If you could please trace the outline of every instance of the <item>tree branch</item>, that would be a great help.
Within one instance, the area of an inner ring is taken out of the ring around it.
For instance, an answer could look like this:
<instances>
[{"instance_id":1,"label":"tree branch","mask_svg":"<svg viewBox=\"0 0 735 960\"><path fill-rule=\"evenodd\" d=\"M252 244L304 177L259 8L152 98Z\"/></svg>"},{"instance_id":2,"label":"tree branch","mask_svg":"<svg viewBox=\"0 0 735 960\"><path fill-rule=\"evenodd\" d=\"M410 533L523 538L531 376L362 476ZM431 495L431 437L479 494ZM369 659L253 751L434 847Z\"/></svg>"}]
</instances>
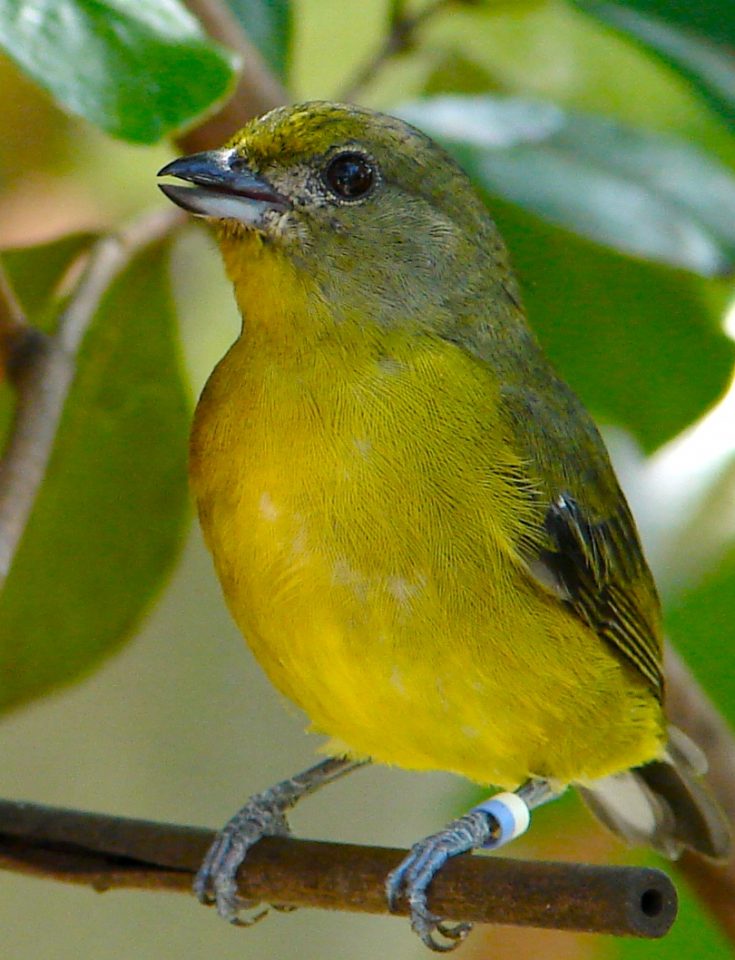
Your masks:
<instances>
[{"instance_id":1,"label":"tree branch","mask_svg":"<svg viewBox=\"0 0 735 960\"><path fill-rule=\"evenodd\" d=\"M731 729L678 654L669 646L666 651L667 699L667 713L670 720L688 734L706 754L709 764L708 781L731 825L735 828L735 738ZM688 852L677 863L678 868L717 921L730 942L735 944L735 858L731 857L727 864L718 864Z\"/></svg>"},{"instance_id":2,"label":"tree branch","mask_svg":"<svg viewBox=\"0 0 735 960\"><path fill-rule=\"evenodd\" d=\"M676 917L677 895L668 877L658 870L466 856L450 860L432 884L431 908L442 915L473 921L646 937L663 937ZM0 801L0 867L58 880L89 885L100 891L117 887L191 892L192 878L215 834L209 830L83 813L11 801ZM386 913L385 877L407 852L402 850L269 837L254 846L238 876L239 892L245 900L372 913ZM407 914L405 903L398 912Z\"/></svg>"},{"instance_id":3,"label":"tree branch","mask_svg":"<svg viewBox=\"0 0 735 960\"><path fill-rule=\"evenodd\" d=\"M4 582L31 512L51 454L65 402L74 377L79 347L101 301L112 282L142 248L160 240L186 219L178 209L167 209L143 216L116 234L102 238L92 249L76 288L59 319L56 333L51 337L26 327L27 336L21 350L15 349L12 367L16 396L13 422L8 443L0 464L0 588Z\"/></svg>"}]
</instances>

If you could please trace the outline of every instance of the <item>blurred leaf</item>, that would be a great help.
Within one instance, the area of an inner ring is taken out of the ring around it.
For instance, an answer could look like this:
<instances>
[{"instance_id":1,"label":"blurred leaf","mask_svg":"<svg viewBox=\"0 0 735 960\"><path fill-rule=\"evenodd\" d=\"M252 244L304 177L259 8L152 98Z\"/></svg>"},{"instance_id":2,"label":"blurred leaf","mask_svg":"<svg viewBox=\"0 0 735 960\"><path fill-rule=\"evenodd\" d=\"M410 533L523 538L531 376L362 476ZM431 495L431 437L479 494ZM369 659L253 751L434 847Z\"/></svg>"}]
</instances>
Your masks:
<instances>
[{"instance_id":1,"label":"blurred leaf","mask_svg":"<svg viewBox=\"0 0 735 960\"><path fill-rule=\"evenodd\" d=\"M666 23L698 33L709 40L719 44L735 46L735 5L729 0L613 0L614 5L625 7L644 15L657 18ZM582 0L582 6L588 0Z\"/></svg>"},{"instance_id":2,"label":"blurred leaf","mask_svg":"<svg viewBox=\"0 0 735 960\"><path fill-rule=\"evenodd\" d=\"M248 37L252 41L273 71L285 82L287 74L292 33L292 19L291 0L226 0L229 6L240 22Z\"/></svg>"},{"instance_id":3,"label":"blurred leaf","mask_svg":"<svg viewBox=\"0 0 735 960\"><path fill-rule=\"evenodd\" d=\"M397 113L445 144L473 179L490 193L513 202L557 224L622 251L698 272L705 276L716 276L732 269L735 252L735 178L715 160L683 142L641 131L601 117L566 111L552 104L515 98L446 96L414 102L400 108Z\"/></svg>"},{"instance_id":4,"label":"blurred leaf","mask_svg":"<svg viewBox=\"0 0 735 960\"><path fill-rule=\"evenodd\" d=\"M543 221L495 198L487 202L508 245L531 323L556 366L598 418L628 427L648 451L671 438L704 412L719 397L728 384L735 359L735 345L722 333L711 285L695 276L616 254Z\"/></svg>"},{"instance_id":5,"label":"blurred leaf","mask_svg":"<svg viewBox=\"0 0 735 960\"><path fill-rule=\"evenodd\" d=\"M593 0L576 0L576 5L584 12L632 38L647 50L653 53L684 76L705 96L709 103L731 122L735 120L735 57L732 50L715 44L688 30L672 26L657 17L643 15L623 4Z\"/></svg>"},{"instance_id":6,"label":"blurred leaf","mask_svg":"<svg viewBox=\"0 0 735 960\"><path fill-rule=\"evenodd\" d=\"M205 38L196 20L177 0L54 0L42 3L37 0L0 0L0 44L11 58L64 107L95 124L113 136L136 142L150 143L191 122L226 95L233 80L233 58Z\"/></svg>"},{"instance_id":7,"label":"blurred leaf","mask_svg":"<svg viewBox=\"0 0 735 960\"><path fill-rule=\"evenodd\" d=\"M77 372L65 409L46 478L7 580L0 604L0 706L8 708L79 676L118 646L133 630L160 587L178 552L187 513L185 456L188 413L180 372L174 317L166 280L165 250L145 250L109 290L82 345Z\"/></svg>"},{"instance_id":8,"label":"blurred leaf","mask_svg":"<svg viewBox=\"0 0 735 960\"><path fill-rule=\"evenodd\" d=\"M96 239L93 233L68 234L51 242L26 248L12 249L0 252L0 257L16 294L29 321L35 326L39 326L47 332L51 329L49 321L53 315L51 299L57 286L76 259Z\"/></svg>"},{"instance_id":9,"label":"blurred leaf","mask_svg":"<svg viewBox=\"0 0 735 960\"><path fill-rule=\"evenodd\" d=\"M487 93L496 87L496 83L491 75L482 65L467 57L458 49L450 49L441 52L426 79L423 89L424 94L429 97L438 94L446 93L467 94Z\"/></svg>"}]
</instances>

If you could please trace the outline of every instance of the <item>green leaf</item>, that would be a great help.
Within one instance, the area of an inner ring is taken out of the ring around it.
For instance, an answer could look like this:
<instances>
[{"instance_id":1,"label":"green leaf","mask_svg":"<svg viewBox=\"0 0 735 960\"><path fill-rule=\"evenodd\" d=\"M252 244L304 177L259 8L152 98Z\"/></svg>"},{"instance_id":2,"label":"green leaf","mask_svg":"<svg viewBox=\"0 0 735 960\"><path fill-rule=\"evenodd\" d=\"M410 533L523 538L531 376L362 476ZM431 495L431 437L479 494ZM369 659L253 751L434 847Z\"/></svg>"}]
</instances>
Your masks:
<instances>
[{"instance_id":1,"label":"green leaf","mask_svg":"<svg viewBox=\"0 0 735 960\"><path fill-rule=\"evenodd\" d=\"M671 25L658 17L642 15L629 5L598 0L576 0L576 5L584 12L629 37L684 76L707 100L719 112L730 122L735 121L735 64L731 50L707 40L687 29Z\"/></svg>"},{"instance_id":2,"label":"green leaf","mask_svg":"<svg viewBox=\"0 0 735 960\"><path fill-rule=\"evenodd\" d=\"M423 86L423 95L429 97L446 93L459 94L485 94L497 87L494 79L488 71L480 64L467 57L459 49L451 48L440 51L434 59L431 70L427 76Z\"/></svg>"},{"instance_id":3,"label":"green leaf","mask_svg":"<svg viewBox=\"0 0 735 960\"><path fill-rule=\"evenodd\" d=\"M731 270L735 259L735 179L726 168L701 151L675 139L651 134L601 117L564 110L547 102L489 96L475 97L448 96L417 101L399 108L398 113L446 145L476 182L493 195L515 203L549 221L624 252L695 271L705 276L718 276Z\"/></svg>"},{"instance_id":4,"label":"green leaf","mask_svg":"<svg viewBox=\"0 0 735 960\"><path fill-rule=\"evenodd\" d=\"M252 41L273 71L279 76L282 81L286 81L289 59L292 34L292 13L290 0L226 0L229 6L240 22L248 37Z\"/></svg>"},{"instance_id":5,"label":"green leaf","mask_svg":"<svg viewBox=\"0 0 735 960\"><path fill-rule=\"evenodd\" d=\"M145 250L108 291L82 344L76 376L66 403L48 470L0 599L0 707L6 709L79 677L123 642L149 607L178 553L187 514L185 454L189 407L182 383L173 310L167 284L165 249Z\"/></svg>"},{"instance_id":6,"label":"green leaf","mask_svg":"<svg viewBox=\"0 0 735 960\"><path fill-rule=\"evenodd\" d=\"M735 357L735 345L722 332L711 284L691 274L632 259L598 246L495 198L487 201L509 248L530 321L554 363L598 419L627 427L647 450L652 450L681 431L719 398L729 382Z\"/></svg>"},{"instance_id":7,"label":"green leaf","mask_svg":"<svg viewBox=\"0 0 735 960\"><path fill-rule=\"evenodd\" d=\"M728 0L614 0L615 5L628 8L646 16L653 17L671 25L698 33L703 37L718 44L735 46L735 5Z\"/></svg>"},{"instance_id":8,"label":"green leaf","mask_svg":"<svg viewBox=\"0 0 735 960\"><path fill-rule=\"evenodd\" d=\"M0 45L11 58L66 109L89 120L113 136L135 142L150 143L191 122L225 96L234 80L232 56L206 39L197 22L177 0L47 0L0 0Z\"/></svg>"}]
</instances>

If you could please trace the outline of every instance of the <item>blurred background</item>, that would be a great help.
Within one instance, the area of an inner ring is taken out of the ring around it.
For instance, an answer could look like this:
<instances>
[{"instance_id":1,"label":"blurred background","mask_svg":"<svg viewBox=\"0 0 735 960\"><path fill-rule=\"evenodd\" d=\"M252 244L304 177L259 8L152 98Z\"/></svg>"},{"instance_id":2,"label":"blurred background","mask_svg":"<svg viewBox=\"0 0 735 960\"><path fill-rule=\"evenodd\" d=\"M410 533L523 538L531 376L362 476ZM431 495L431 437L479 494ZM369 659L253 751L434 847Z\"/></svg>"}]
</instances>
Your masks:
<instances>
[{"instance_id":1,"label":"blurred background","mask_svg":"<svg viewBox=\"0 0 735 960\"><path fill-rule=\"evenodd\" d=\"M735 321L727 322L732 281L649 263L582 239L501 201L491 202L522 279L532 321L560 368L602 421L666 602L669 630L696 673L730 719L735 719L735 672L732 668L735 613L735 399L728 395ZM218 826L253 792L311 764L318 740L304 732L305 722L265 681L229 619L197 529L192 528L172 577L134 639L82 681L15 710L0 724L0 795L149 819ZM423 93L492 90L533 96L682 139L735 167L735 142L729 129L673 70L564 2L507 2L448 12L428 22L419 49L385 66L360 99L387 109ZM275 915L248 931L231 928L184 897L146 893L97 893L0 873L0 954L7 959L93 957L97 960L228 958L407 958L427 956L403 920L307 911ZM64 114L0 54L0 248L47 240L69 231L111 227L137 211L163 204L155 185L155 171L172 156L172 148L127 146ZM405 847L475 801L476 788L447 776L368 768L305 803L291 820L298 835ZM385 32L387 4L373 0L346 6L343 0L297 0L293 5L291 86L295 99L332 97L373 53ZM665 941L640 943L548 932L480 928L460 950L465 958L716 958L730 955L724 941L683 888L681 918ZM173 291L181 321L183 359L193 401L214 364L235 336L239 325L214 247L204 230L192 226L177 240L172 258ZM517 856L654 863L654 858L624 850L570 797L540 812L529 836L512 849Z\"/></svg>"}]
</instances>

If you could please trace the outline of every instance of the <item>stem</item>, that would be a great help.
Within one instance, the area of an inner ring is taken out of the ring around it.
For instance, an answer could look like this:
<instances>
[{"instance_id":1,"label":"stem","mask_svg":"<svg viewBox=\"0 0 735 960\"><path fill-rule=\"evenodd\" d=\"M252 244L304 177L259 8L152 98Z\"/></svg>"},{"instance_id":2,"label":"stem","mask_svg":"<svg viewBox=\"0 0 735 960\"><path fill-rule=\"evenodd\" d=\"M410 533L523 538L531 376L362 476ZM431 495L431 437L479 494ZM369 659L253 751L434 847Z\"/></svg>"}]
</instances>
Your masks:
<instances>
[{"instance_id":1,"label":"stem","mask_svg":"<svg viewBox=\"0 0 735 960\"><path fill-rule=\"evenodd\" d=\"M161 240L185 220L180 210L165 210L145 215L114 235L104 237L93 247L84 270L66 308L60 316L56 333L52 338L33 330L29 343L33 348L24 351L23 361L13 373L17 396L9 441L0 465L0 588L5 581L31 512L51 455L65 402L74 377L79 347L101 301L112 282L142 248Z\"/></svg>"},{"instance_id":2,"label":"stem","mask_svg":"<svg viewBox=\"0 0 735 960\"><path fill-rule=\"evenodd\" d=\"M735 738L731 729L678 654L669 647L666 652L667 698L667 713L671 721L687 733L706 754L709 764L708 780L715 795L727 817L731 827L735 827ZM735 856L725 864L714 863L687 851L677 863L678 868L710 911L731 943L735 944Z\"/></svg>"},{"instance_id":3,"label":"stem","mask_svg":"<svg viewBox=\"0 0 735 960\"><path fill-rule=\"evenodd\" d=\"M454 4L457 0L435 0L413 15L407 15L404 10L405 3L397 2L392 5L389 32L374 56L355 74L338 95L338 99L344 102L356 102L361 96L365 88L371 84L379 72L391 59L408 51L415 43L419 30L436 15Z\"/></svg>"},{"instance_id":4,"label":"stem","mask_svg":"<svg viewBox=\"0 0 735 960\"><path fill-rule=\"evenodd\" d=\"M677 899L672 884L663 872L646 868L598 866L470 856L454 858L442 868L431 886L431 908L441 915L473 921L645 937L663 937L676 917ZM0 867L62 881L92 885L95 889L130 888L191 892L192 878L215 834L208 830L92 814L0 800ZM272 837L262 840L251 850L238 876L238 891L243 900L371 913L387 913L384 879L408 851ZM408 913L405 903L398 912Z\"/></svg>"},{"instance_id":5,"label":"stem","mask_svg":"<svg viewBox=\"0 0 735 960\"><path fill-rule=\"evenodd\" d=\"M14 366L16 357L28 333L27 321L5 270L0 261L0 370L12 379Z\"/></svg>"}]
</instances>

